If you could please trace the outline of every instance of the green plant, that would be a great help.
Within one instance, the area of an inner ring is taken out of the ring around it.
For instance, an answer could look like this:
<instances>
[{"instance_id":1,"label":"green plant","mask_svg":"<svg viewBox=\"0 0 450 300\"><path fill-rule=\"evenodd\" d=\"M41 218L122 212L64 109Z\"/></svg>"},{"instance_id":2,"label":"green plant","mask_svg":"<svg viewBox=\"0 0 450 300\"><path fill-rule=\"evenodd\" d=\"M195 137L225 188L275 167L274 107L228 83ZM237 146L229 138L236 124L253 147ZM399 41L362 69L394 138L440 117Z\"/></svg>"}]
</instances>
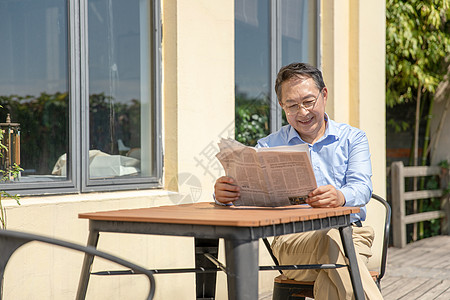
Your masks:
<instances>
[{"instance_id":1,"label":"green plant","mask_svg":"<svg viewBox=\"0 0 450 300\"><path fill-rule=\"evenodd\" d=\"M20 200L19 202L20 196L16 195L18 194L13 195L1 189L0 194L0 219L1 227L2 229L6 229L7 221L6 208L3 206L2 201L4 198L8 198L13 199L17 202L18 205L20 205ZM0 181L3 182L12 180L16 178L20 172L20 171L24 171L16 164L15 164L8 170L0 170L1 174L0 177ZM4 147L4 145L0 143L0 146Z\"/></svg>"},{"instance_id":2,"label":"green plant","mask_svg":"<svg viewBox=\"0 0 450 300\"><path fill-rule=\"evenodd\" d=\"M388 125L398 131L413 128L414 134L412 165L426 165L430 136L430 123L435 91L440 82L444 80L448 64L448 53L450 53L450 12L448 0L386 0L386 102L388 111L396 106L408 103L416 104L415 114L409 116L409 120L388 119ZM424 126L424 141L421 161L418 161L419 129L421 125Z\"/></svg>"},{"instance_id":3,"label":"green plant","mask_svg":"<svg viewBox=\"0 0 450 300\"><path fill-rule=\"evenodd\" d=\"M251 146L256 145L258 139L262 138L270 133L269 122L270 108L267 99L252 99L248 98L244 95L238 95L236 98L236 109L235 116L236 140L246 145Z\"/></svg>"},{"instance_id":4,"label":"green plant","mask_svg":"<svg viewBox=\"0 0 450 300\"><path fill-rule=\"evenodd\" d=\"M1 201L5 198L10 198L15 200L20 206L19 198L20 198L17 194L13 195L1 189L0 194L0 218L1 228L5 230L7 222L6 210ZM24 170L19 167L15 162L14 165L9 167L5 170L0 170L0 183L1 183L13 180L18 177L19 173ZM3 157L3 152L8 151L7 147L3 143L3 132L4 131L0 130L0 157Z\"/></svg>"}]
</instances>

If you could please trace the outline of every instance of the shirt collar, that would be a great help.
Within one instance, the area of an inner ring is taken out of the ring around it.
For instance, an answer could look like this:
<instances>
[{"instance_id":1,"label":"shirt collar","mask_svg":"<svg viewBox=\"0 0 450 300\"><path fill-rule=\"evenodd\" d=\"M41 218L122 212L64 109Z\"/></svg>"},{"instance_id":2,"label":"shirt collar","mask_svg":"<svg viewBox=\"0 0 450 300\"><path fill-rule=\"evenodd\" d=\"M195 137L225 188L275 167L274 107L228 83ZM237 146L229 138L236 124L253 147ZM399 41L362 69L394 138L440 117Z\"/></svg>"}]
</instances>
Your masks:
<instances>
[{"instance_id":1,"label":"shirt collar","mask_svg":"<svg viewBox=\"0 0 450 300\"><path fill-rule=\"evenodd\" d=\"M326 130L324 136L324 138L329 137L334 137L337 141L339 138L339 130L333 120L329 119L328 115L325 112L325 120L327 121Z\"/></svg>"},{"instance_id":2,"label":"shirt collar","mask_svg":"<svg viewBox=\"0 0 450 300\"><path fill-rule=\"evenodd\" d=\"M289 129L287 139L287 144L290 145L294 145L299 143L294 140L298 140L304 143L304 142L301 138L296 130L290 125L289 124Z\"/></svg>"},{"instance_id":3,"label":"shirt collar","mask_svg":"<svg viewBox=\"0 0 450 300\"><path fill-rule=\"evenodd\" d=\"M318 142L320 142L327 139L328 138L333 138L334 140L338 140L339 138L338 129L336 125L334 123L329 117L327 113L324 113L324 118L326 122L326 127L324 135L320 138ZM296 130L290 125L289 126L289 130L287 139L288 145L294 145L299 143L294 140L298 140L302 142L302 143L306 143L301 138Z\"/></svg>"}]
</instances>

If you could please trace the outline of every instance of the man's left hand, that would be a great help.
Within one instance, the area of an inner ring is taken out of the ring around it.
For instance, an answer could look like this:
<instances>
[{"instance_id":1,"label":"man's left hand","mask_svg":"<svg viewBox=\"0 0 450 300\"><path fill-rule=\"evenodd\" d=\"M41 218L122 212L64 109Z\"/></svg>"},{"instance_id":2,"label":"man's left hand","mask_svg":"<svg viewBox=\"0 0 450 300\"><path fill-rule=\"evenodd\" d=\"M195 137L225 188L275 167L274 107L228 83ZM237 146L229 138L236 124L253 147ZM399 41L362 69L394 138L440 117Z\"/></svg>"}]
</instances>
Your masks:
<instances>
[{"instance_id":1,"label":"man's left hand","mask_svg":"<svg viewBox=\"0 0 450 300\"><path fill-rule=\"evenodd\" d=\"M322 186L317 188L308 194L308 198L306 199L306 203L313 207L337 207L345 205L345 198L341 191L336 190L334 186L330 185Z\"/></svg>"}]
</instances>

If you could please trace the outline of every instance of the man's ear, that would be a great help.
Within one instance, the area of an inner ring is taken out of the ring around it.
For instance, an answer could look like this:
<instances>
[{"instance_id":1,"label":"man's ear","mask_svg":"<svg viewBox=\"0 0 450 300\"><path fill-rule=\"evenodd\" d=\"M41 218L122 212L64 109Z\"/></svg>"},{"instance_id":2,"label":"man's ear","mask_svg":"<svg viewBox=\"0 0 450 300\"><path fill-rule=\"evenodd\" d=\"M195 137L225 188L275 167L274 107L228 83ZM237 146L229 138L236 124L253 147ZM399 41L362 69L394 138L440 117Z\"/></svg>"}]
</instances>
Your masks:
<instances>
[{"instance_id":1,"label":"man's ear","mask_svg":"<svg viewBox=\"0 0 450 300\"><path fill-rule=\"evenodd\" d=\"M324 104L326 104L328 96L328 91L326 87L324 87L322 91L322 93L324 100Z\"/></svg>"}]
</instances>

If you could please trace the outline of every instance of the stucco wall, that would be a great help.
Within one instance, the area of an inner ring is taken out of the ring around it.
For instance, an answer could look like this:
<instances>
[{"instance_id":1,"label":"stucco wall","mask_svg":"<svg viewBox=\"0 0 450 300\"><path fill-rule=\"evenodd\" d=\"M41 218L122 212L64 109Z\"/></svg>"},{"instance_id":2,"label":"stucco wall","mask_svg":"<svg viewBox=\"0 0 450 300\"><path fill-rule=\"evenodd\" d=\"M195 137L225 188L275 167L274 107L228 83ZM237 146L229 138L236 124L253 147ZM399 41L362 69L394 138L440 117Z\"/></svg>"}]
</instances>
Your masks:
<instances>
[{"instance_id":1,"label":"stucco wall","mask_svg":"<svg viewBox=\"0 0 450 300\"><path fill-rule=\"evenodd\" d=\"M364 130L368 136L372 158L374 192L384 197L386 196L386 167L385 159L386 155L385 106L385 5L383 1L329 0L323 0L322 5L322 63L324 79L329 91L329 98L327 102L327 112L335 121L347 123Z\"/></svg>"},{"instance_id":2,"label":"stucco wall","mask_svg":"<svg viewBox=\"0 0 450 300\"><path fill-rule=\"evenodd\" d=\"M450 116L449 112L450 102L450 88L448 88L446 92L439 100L435 102L433 109L432 120L430 129L432 138L431 141L431 165L437 165L443 161L450 161L450 133Z\"/></svg>"}]
</instances>

